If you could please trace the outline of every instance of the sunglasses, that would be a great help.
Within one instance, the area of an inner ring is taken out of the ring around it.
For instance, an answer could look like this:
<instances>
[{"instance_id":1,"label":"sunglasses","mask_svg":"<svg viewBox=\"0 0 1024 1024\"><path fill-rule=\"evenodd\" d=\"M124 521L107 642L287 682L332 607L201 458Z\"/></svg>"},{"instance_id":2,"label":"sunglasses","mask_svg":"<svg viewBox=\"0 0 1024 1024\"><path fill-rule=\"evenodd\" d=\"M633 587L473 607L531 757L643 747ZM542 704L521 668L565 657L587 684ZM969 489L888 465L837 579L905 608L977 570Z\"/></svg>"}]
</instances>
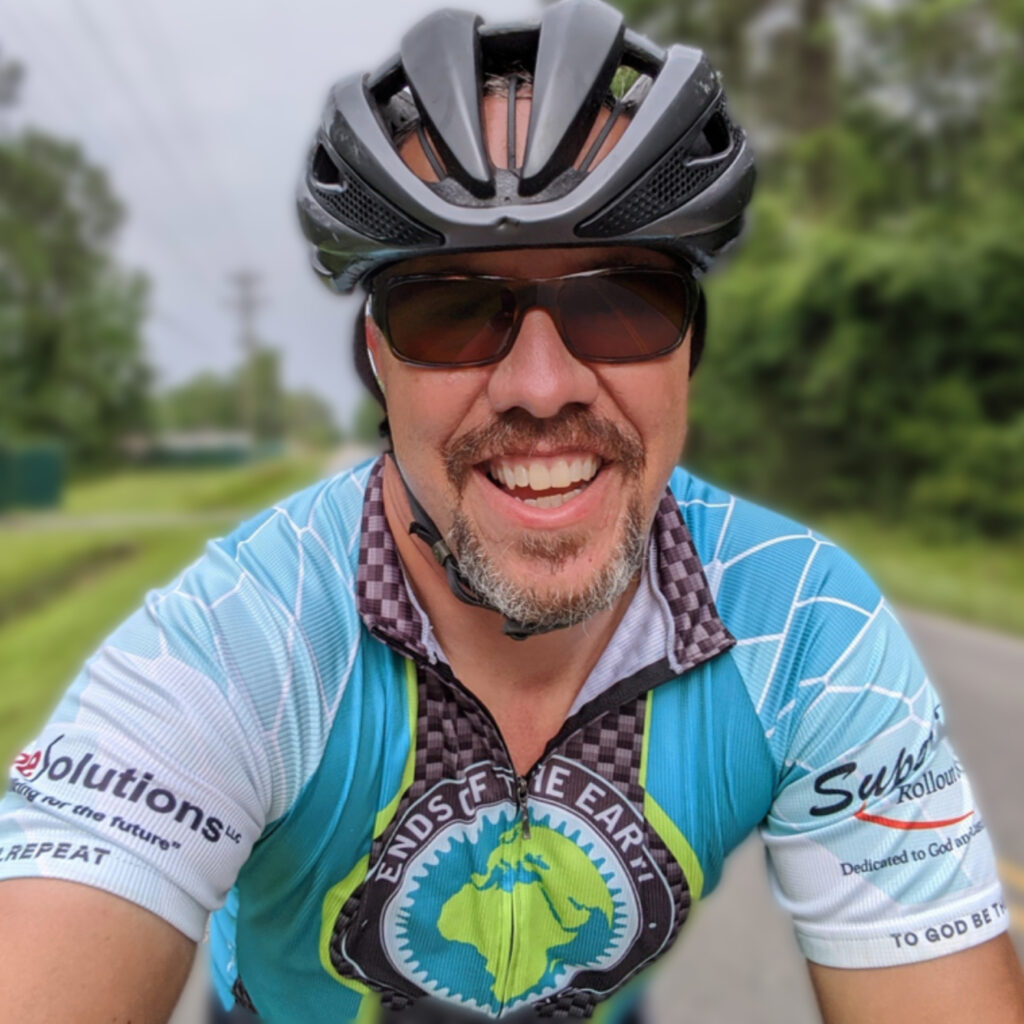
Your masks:
<instances>
[{"instance_id":1,"label":"sunglasses","mask_svg":"<svg viewBox=\"0 0 1024 1024\"><path fill-rule=\"evenodd\" d=\"M655 359L673 351L683 342L699 301L699 286L694 278L681 270L651 267L615 267L535 280L489 276L429 274L385 277L374 282L369 301L370 312L396 357L404 362L425 367L474 367L498 362L510 352L526 311L540 307L552 318L568 350L580 360L620 364Z\"/></svg>"}]
</instances>

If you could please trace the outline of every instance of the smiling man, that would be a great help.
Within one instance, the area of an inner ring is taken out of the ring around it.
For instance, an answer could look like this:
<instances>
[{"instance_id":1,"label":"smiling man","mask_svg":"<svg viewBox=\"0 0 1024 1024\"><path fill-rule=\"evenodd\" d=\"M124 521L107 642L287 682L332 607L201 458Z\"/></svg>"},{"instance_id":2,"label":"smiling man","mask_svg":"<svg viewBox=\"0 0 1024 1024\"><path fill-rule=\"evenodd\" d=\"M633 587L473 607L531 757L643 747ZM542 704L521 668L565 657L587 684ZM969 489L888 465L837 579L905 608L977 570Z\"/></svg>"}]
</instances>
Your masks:
<instances>
[{"instance_id":1,"label":"smiling man","mask_svg":"<svg viewBox=\"0 0 1024 1024\"><path fill-rule=\"evenodd\" d=\"M705 484L677 466L686 439L688 390L707 324L698 278L738 235L754 177L746 136L728 117L718 77L697 49L654 47L599 0L562 0L535 24L489 27L469 14L441 11L413 28L394 59L333 89L301 186L300 213L318 273L336 290L367 289L354 352L362 375L388 411L388 454L284 501L223 539L119 629L88 663L38 739L16 760L0 815L0 1023L166 1021L208 920L220 1019L280 1022L527 1022L550 1018L643 1019L636 978L672 946L693 905L716 886L726 855L756 828L765 839L775 893L791 915L827 1024L1021 1024L1022 986L983 819L946 737L941 706L891 609L858 567L823 536Z\"/></svg>"}]
</instances>

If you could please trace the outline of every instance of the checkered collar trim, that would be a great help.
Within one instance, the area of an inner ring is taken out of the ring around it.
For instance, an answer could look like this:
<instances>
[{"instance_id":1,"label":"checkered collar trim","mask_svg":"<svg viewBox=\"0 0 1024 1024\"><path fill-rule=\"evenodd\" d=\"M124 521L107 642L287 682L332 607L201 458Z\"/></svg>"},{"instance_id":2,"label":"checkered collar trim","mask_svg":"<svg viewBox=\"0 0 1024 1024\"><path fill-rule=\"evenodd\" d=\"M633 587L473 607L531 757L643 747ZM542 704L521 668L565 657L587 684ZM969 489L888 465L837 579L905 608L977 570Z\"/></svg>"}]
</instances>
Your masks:
<instances>
[{"instance_id":1,"label":"checkered collar trim","mask_svg":"<svg viewBox=\"0 0 1024 1024\"><path fill-rule=\"evenodd\" d=\"M667 489L656 512L652 533L655 546L659 590L667 603L675 626L673 667L680 673L706 661L737 643L718 615L710 588L697 552L676 500Z\"/></svg>"},{"instance_id":2,"label":"checkered collar trim","mask_svg":"<svg viewBox=\"0 0 1024 1024\"><path fill-rule=\"evenodd\" d=\"M383 506L383 456L371 470L364 501L356 587L358 612L373 635L422 661L436 662L438 654L430 625L409 588L393 537L387 525ZM667 603L675 628L672 667L681 674L734 645L735 641L719 617L694 544L671 491L667 491L656 512L652 533L656 556L658 589Z\"/></svg>"},{"instance_id":3,"label":"checkered collar trim","mask_svg":"<svg viewBox=\"0 0 1024 1024\"><path fill-rule=\"evenodd\" d=\"M435 661L430 626L413 598L402 567L394 538L386 522L383 497L383 471L385 455L372 468L366 487L362 516L360 546L356 582L357 610L372 634L382 640L400 648L420 660Z\"/></svg>"}]
</instances>

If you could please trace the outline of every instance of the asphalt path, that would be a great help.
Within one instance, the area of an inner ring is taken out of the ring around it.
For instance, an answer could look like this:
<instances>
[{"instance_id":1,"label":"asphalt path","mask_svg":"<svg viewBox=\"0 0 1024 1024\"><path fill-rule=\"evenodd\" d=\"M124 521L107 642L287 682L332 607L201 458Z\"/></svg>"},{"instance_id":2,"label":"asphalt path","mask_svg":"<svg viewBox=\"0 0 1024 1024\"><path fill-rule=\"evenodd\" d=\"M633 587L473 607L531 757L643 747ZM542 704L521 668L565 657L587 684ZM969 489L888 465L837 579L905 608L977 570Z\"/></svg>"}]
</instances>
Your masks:
<instances>
[{"instance_id":1,"label":"asphalt path","mask_svg":"<svg viewBox=\"0 0 1024 1024\"><path fill-rule=\"evenodd\" d=\"M757 838L747 841L728 861L719 888L698 907L655 979L651 1003L655 1024L821 1024L803 962L797 950L790 925L771 900L766 880L763 851ZM976 795L997 850L1018 954L1024 959L1024 818L1020 793L1024 772L1024 641L928 614L903 609L899 612L942 696L952 740L971 777ZM206 969L203 951L172 1024L205 1024Z\"/></svg>"}]
</instances>

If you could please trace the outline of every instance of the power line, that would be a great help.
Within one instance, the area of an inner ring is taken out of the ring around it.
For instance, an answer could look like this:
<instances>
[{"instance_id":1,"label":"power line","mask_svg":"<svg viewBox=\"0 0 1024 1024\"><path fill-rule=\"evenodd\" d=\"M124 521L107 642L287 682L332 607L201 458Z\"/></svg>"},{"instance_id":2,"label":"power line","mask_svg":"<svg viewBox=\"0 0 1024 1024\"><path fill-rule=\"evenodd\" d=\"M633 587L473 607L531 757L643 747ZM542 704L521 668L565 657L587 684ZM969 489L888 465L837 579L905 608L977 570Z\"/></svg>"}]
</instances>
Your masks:
<instances>
[{"instance_id":1,"label":"power line","mask_svg":"<svg viewBox=\"0 0 1024 1024\"><path fill-rule=\"evenodd\" d=\"M36 77L54 97L55 103L65 110L71 110L79 123L88 126L87 136L91 137L110 153L117 149L110 141L110 136L105 126L96 118L92 106L82 97L88 95L88 91L68 80L70 61L57 59L54 50L54 40L61 37L50 22L44 25L45 45L34 32L29 32L25 20L12 19L35 64L43 67L44 73ZM152 207L133 210L133 216L157 244L160 250L203 290L208 289L211 275L199 263L173 230L159 218L154 217ZM12 20L7 11L6 23L11 24ZM40 7L34 8L38 20Z\"/></svg>"},{"instance_id":2,"label":"power line","mask_svg":"<svg viewBox=\"0 0 1024 1024\"><path fill-rule=\"evenodd\" d=\"M211 187L219 202L219 207L231 220L239 236L250 234L247 222L238 213L232 192L226 188L208 144L208 140L179 74L176 62L165 42L165 35L157 24L158 14L154 9L137 2L130 2L125 5L135 26L135 35L149 52L155 66L159 66L158 78L171 105L184 115L180 119L185 126L195 152L202 158L206 171L204 182Z\"/></svg>"},{"instance_id":3,"label":"power line","mask_svg":"<svg viewBox=\"0 0 1024 1024\"><path fill-rule=\"evenodd\" d=\"M162 326L169 329L179 337L186 341L190 345L201 349L206 352L214 351L214 347L208 338L204 337L201 332L196 331L179 317L161 308L157 308L151 311L151 319Z\"/></svg>"},{"instance_id":4,"label":"power line","mask_svg":"<svg viewBox=\"0 0 1024 1024\"><path fill-rule=\"evenodd\" d=\"M257 433L258 403L256 368L254 358L257 351L257 336L255 328L255 315L263 300L258 295L260 276L251 270L241 269L232 274L230 280L237 289L237 296L233 303L239 315L239 338L243 354L242 385L243 419L254 437Z\"/></svg>"},{"instance_id":5,"label":"power line","mask_svg":"<svg viewBox=\"0 0 1024 1024\"><path fill-rule=\"evenodd\" d=\"M173 167L177 176L175 186L188 181L193 188L190 169L181 160L177 151L163 134L158 121L152 117L141 100L142 91L137 88L118 57L115 48L110 45L103 31L82 0L77 0L72 4L75 11L107 71L114 80L119 92L123 95L136 113L142 131L162 153L166 161L165 169ZM194 194L192 198L200 198L199 206L204 205L202 198Z\"/></svg>"}]
</instances>

